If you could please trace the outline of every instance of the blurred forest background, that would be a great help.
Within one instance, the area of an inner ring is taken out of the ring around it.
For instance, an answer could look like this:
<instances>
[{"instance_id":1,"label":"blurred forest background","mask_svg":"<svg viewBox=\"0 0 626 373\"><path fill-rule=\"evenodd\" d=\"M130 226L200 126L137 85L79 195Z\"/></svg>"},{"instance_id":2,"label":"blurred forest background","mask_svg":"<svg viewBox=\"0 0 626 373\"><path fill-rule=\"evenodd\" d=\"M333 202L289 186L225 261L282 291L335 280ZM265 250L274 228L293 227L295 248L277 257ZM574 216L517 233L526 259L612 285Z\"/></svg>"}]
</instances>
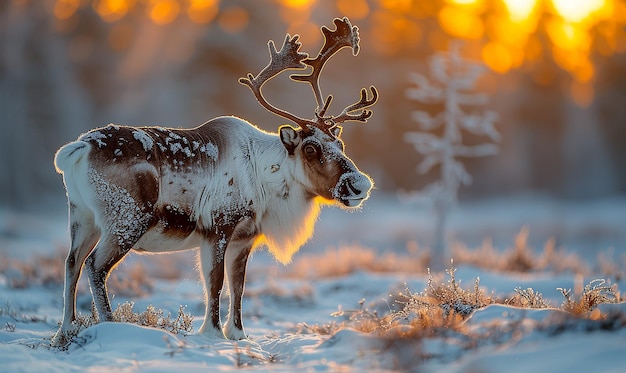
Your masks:
<instances>
[{"instance_id":1,"label":"blurred forest background","mask_svg":"<svg viewBox=\"0 0 626 373\"><path fill-rule=\"evenodd\" d=\"M410 118L417 104L406 96L411 71L427 75L429 56L448 49L449 41L462 39L462 57L485 62L489 70L480 80L476 90L492 97L486 108L500 113L496 127L502 135L498 156L467 159L465 163L475 182L460 190L462 200L537 192L559 198L586 199L626 194L626 3L622 0L260 0L4 0L0 2L0 206L16 209L34 207L51 198L64 204L62 178L53 171L53 152L85 131L111 123L140 126L147 125L193 127L219 115L237 115L273 132L285 121L263 110L248 89L236 81L250 72L256 74L268 61L267 40L281 43L286 32L301 34L302 50L315 56L322 43L319 25L332 26L332 18L346 16L360 28L361 50L358 58L343 50L324 71L321 83L325 93L336 95L331 109L337 111L358 99L359 89L374 84L380 91L380 99L368 124L349 123L343 128L348 153L362 169L372 175L379 189L392 194L399 190L419 189L436 177L436 171L421 177L414 171L421 158L402 136L418 127ZM311 117L315 106L309 86L292 82L283 73L264 89L271 101L298 114Z\"/></svg>"}]
</instances>

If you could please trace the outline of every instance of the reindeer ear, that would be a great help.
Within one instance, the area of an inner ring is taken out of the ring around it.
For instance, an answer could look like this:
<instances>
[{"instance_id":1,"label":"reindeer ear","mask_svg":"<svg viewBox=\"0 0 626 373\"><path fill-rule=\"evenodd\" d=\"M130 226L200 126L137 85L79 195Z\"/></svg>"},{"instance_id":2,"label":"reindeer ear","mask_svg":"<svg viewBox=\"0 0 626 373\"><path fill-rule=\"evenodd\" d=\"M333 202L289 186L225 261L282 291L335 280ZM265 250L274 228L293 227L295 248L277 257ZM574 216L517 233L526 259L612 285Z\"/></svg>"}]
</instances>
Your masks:
<instances>
[{"instance_id":1,"label":"reindeer ear","mask_svg":"<svg viewBox=\"0 0 626 373\"><path fill-rule=\"evenodd\" d=\"M300 142L300 138L298 132L292 126L288 125L284 125L279 128L280 139L290 155L294 155L294 149L298 146Z\"/></svg>"},{"instance_id":2,"label":"reindeer ear","mask_svg":"<svg viewBox=\"0 0 626 373\"><path fill-rule=\"evenodd\" d=\"M340 126L336 126L332 128L330 130L334 137L338 138L340 137L343 130L344 129Z\"/></svg>"}]
</instances>

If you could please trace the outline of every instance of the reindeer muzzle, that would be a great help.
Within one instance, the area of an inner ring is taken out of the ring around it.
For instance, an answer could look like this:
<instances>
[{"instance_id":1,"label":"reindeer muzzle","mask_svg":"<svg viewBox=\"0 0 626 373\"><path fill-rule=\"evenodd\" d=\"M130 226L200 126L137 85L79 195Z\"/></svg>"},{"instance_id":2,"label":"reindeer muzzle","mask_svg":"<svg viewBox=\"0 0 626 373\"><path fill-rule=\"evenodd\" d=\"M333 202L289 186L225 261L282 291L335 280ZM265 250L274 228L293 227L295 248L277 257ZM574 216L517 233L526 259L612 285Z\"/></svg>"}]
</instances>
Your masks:
<instances>
[{"instance_id":1,"label":"reindeer muzzle","mask_svg":"<svg viewBox=\"0 0 626 373\"><path fill-rule=\"evenodd\" d=\"M367 199L373 186L371 179L364 174L359 172L350 172L342 175L333 192L333 196L346 207L353 208L359 207L363 201Z\"/></svg>"}]
</instances>

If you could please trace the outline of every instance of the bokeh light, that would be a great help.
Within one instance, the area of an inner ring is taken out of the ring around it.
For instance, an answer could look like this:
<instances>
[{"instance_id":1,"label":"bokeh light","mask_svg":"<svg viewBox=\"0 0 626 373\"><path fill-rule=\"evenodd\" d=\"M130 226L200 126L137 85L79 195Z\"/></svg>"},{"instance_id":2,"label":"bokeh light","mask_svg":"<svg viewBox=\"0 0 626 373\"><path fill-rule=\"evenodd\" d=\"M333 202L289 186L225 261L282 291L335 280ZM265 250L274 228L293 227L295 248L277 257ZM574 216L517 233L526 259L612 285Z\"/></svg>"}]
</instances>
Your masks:
<instances>
[{"instance_id":1,"label":"bokeh light","mask_svg":"<svg viewBox=\"0 0 626 373\"><path fill-rule=\"evenodd\" d=\"M300 9L301 8L308 8L315 4L316 0L279 0L279 3L284 6L290 8Z\"/></svg>"},{"instance_id":2,"label":"bokeh light","mask_svg":"<svg viewBox=\"0 0 626 373\"><path fill-rule=\"evenodd\" d=\"M180 11L180 3L176 0L153 0L149 9L149 14L152 21L159 25L165 25L170 23L174 21L177 17Z\"/></svg>"},{"instance_id":3,"label":"bokeh light","mask_svg":"<svg viewBox=\"0 0 626 373\"><path fill-rule=\"evenodd\" d=\"M190 19L194 22L198 24L205 24L211 22L217 15L219 11L219 0L191 0L187 9L187 13Z\"/></svg>"},{"instance_id":4,"label":"bokeh light","mask_svg":"<svg viewBox=\"0 0 626 373\"><path fill-rule=\"evenodd\" d=\"M344 14L352 20L357 20L364 19L370 12L370 6L366 0L337 0L337 8L340 14Z\"/></svg>"},{"instance_id":5,"label":"bokeh light","mask_svg":"<svg viewBox=\"0 0 626 373\"><path fill-rule=\"evenodd\" d=\"M483 24L479 16L470 8L458 7L450 5L442 8L439 14L439 22L444 31L454 38L474 39L480 39L483 35Z\"/></svg>"},{"instance_id":6,"label":"bokeh light","mask_svg":"<svg viewBox=\"0 0 626 373\"><path fill-rule=\"evenodd\" d=\"M125 16L130 9L133 5L134 1L124 0L97 0L93 2L93 6L96 11L102 19L108 22L113 22L118 20Z\"/></svg>"},{"instance_id":7,"label":"bokeh light","mask_svg":"<svg viewBox=\"0 0 626 373\"><path fill-rule=\"evenodd\" d=\"M240 7L233 7L227 9L222 12L219 18L218 22L221 28L225 31L229 33L238 33L242 31L247 25L249 21L249 17L248 12L244 9Z\"/></svg>"},{"instance_id":8,"label":"bokeh light","mask_svg":"<svg viewBox=\"0 0 626 373\"><path fill-rule=\"evenodd\" d=\"M612 4L612 0L551 0L552 5L557 13L567 22L579 22L599 16L599 13L603 11L610 11L609 8Z\"/></svg>"},{"instance_id":9,"label":"bokeh light","mask_svg":"<svg viewBox=\"0 0 626 373\"><path fill-rule=\"evenodd\" d=\"M59 19L63 20L68 18L74 15L80 6L80 0L58 0L55 4L53 10L55 16Z\"/></svg>"},{"instance_id":10,"label":"bokeh light","mask_svg":"<svg viewBox=\"0 0 626 373\"><path fill-rule=\"evenodd\" d=\"M510 19L515 22L521 22L526 20L530 18L537 8L538 0L502 0L508 12Z\"/></svg>"},{"instance_id":11,"label":"bokeh light","mask_svg":"<svg viewBox=\"0 0 626 373\"><path fill-rule=\"evenodd\" d=\"M335 0L334 5L338 16L348 16L369 34L374 52L388 57L430 46L433 50L445 49L452 38L471 41L474 55L482 60L492 71L501 74L526 66L539 66L531 74L539 84L548 84L554 80L547 75L557 73L546 70L546 62L565 72L578 84L571 91L572 97L578 97L577 102L588 102L581 97L593 96L593 88L579 88L592 84L597 74L594 64L594 53L606 57L626 51L626 3L622 0L438 0L428 1L406 0ZM101 19L109 23L115 23L127 18L135 18L139 9L155 24L164 26L183 18L201 26L215 23L225 32L233 34L244 32L251 19L245 6L218 0L54 0L52 11L55 18L66 23L75 17L81 7L91 6ZM319 23L313 15L321 5L317 0L268 0L278 7L278 14L287 32L300 35L308 44L320 43ZM124 50L129 42L127 36L132 34L132 22L123 26L110 28L109 45L116 50Z\"/></svg>"}]
</instances>

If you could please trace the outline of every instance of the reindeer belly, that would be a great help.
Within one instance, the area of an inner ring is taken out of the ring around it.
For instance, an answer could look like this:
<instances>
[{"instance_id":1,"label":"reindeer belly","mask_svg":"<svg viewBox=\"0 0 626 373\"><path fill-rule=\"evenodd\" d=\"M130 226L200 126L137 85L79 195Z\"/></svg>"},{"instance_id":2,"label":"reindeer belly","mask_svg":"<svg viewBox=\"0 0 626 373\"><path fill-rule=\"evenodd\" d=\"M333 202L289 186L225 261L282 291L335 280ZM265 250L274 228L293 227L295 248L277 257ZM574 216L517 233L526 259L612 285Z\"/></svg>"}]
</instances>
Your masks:
<instances>
[{"instance_id":1,"label":"reindeer belly","mask_svg":"<svg viewBox=\"0 0 626 373\"><path fill-rule=\"evenodd\" d=\"M185 250L197 247L201 244L201 236L196 232L197 224L188 201L182 201L178 203L174 202L158 204L154 211L154 215L149 229L140 238L133 248L138 251L153 252L164 252Z\"/></svg>"},{"instance_id":2,"label":"reindeer belly","mask_svg":"<svg viewBox=\"0 0 626 373\"><path fill-rule=\"evenodd\" d=\"M179 251L191 249L201 246L202 240L201 235L196 232L195 231L185 236L168 234L166 229L165 231L163 227L155 226L147 231L137 242L133 247L133 249L139 252L146 252L157 253Z\"/></svg>"}]
</instances>

